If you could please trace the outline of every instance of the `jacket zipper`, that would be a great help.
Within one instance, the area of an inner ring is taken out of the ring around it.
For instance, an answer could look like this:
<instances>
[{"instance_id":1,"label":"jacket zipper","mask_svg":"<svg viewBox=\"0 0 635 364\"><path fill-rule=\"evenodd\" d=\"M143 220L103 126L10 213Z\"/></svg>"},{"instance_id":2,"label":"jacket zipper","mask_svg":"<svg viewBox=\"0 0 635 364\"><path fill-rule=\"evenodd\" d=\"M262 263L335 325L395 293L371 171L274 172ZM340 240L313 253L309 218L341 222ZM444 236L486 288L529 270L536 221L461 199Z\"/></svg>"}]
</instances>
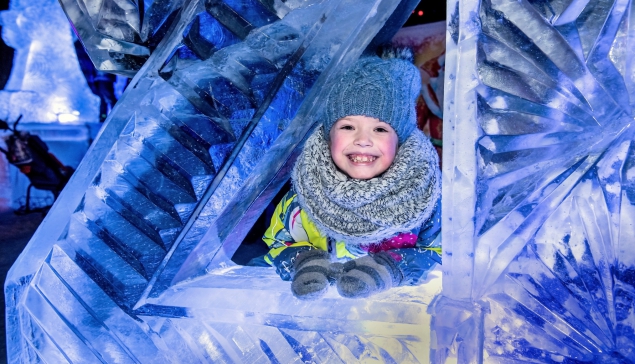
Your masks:
<instances>
[{"instance_id":1,"label":"jacket zipper","mask_svg":"<svg viewBox=\"0 0 635 364\"><path fill-rule=\"evenodd\" d=\"M337 255L336 242L334 238L328 237L327 240L327 246L330 259L331 262L336 262L338 259Z\"/></svg>"}]
</instances>

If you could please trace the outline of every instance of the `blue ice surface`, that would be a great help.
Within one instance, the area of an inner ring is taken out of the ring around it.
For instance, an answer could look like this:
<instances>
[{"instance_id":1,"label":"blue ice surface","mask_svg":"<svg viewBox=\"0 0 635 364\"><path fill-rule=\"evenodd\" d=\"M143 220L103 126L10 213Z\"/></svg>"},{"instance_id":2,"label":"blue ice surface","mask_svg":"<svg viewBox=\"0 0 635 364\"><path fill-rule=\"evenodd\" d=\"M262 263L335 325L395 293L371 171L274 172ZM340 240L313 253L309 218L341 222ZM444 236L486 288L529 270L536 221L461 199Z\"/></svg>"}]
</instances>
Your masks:
<instances>
[{"instance_id":1,"label":"blue ice surface","mask_svg":"<svg viewBox=\"0 0 635 364\"><path fill-rule=\"evenodd\" d=\"M635 363L633 332L635 325L635 282L631 277L635 269L633 189L633 105L635 85L630 72L634 63L625 40L633 25L625 21L630 4L555 6L543 2L473 1L450 1L449 33L447 38L445 124L444 174L443 214L444 270L443 298L436 301L433 330L439 341L434 355L437 361L480 362Z\"/></svg>"}]
</instances>

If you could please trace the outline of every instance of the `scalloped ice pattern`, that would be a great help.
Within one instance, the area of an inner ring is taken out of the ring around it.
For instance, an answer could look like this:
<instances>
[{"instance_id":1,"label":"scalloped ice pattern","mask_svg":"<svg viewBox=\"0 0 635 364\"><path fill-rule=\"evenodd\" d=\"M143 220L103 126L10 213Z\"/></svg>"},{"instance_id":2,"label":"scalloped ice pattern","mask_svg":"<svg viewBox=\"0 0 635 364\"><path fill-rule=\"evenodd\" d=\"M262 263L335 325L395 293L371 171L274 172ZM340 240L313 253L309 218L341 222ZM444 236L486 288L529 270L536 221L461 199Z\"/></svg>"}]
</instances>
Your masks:
<instances>
[{"instance_id":1,"label":"scalloped ice pattern","mask_svg":"<svg viewBox=\"0 0 635 364\"><path fill-rule=\"evenodd\" d=\"M459 362L635 363L635 184L635 150L632 106L635 101L632 54L634 21L631 1L548 1L464 0L449 2L450 14L446 74L452 87L446 89L446 136L453 144L444 150L444 273L443 296L434 307L437 347L433 357L439 364L453 359Z\"/></svg>"}]
</instances>

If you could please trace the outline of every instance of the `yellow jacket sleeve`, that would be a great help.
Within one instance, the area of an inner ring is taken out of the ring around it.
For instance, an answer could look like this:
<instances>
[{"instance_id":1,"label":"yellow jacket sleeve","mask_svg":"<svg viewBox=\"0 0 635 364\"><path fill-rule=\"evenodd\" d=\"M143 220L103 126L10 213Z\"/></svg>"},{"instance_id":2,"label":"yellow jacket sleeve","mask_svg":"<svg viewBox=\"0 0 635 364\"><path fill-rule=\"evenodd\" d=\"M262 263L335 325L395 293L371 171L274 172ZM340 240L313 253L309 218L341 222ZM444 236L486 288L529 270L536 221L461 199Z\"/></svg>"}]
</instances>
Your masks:
<instances>
[{"instance_id":1,"label":"yellow jacket sleeve","mask_svg":"<svg viewBox=\"0 0 635 364\"><path fill-rule=\"evenodd\" d=\"M287 255L290 251L285 254L283 254L287 249L305 247L299 250L306 250L316 247L310 241L310 237L304 229L301 209L296 199L296 193L291 189L282 199L277 206L271 219L270 227L264 233L263 240L271 250L263 257L267 263L276 266L276 261L279 257ZM292 252L297 249L291 249Z\"/></svg>"},{"instance_id":2,"label":"yellow jacket sleeve","mask_svg":"<svg viewBox=\"0 0 635 364\"><path fill-rule=\"evenodd\" d=\"M282 199L275 209L270 225L264 234L263 239L270 249L264 258L267 263L275 267L279 275L285 280L290 279L291 272L294 259L303 250L318 249L329 252L328 238L320 233L318 229L307 213L302 210L297 200L297 195L292 188ZM335 247L336 258L356 258L346 248L344 242L336 242Z\"/></svg>"}]
</instances>

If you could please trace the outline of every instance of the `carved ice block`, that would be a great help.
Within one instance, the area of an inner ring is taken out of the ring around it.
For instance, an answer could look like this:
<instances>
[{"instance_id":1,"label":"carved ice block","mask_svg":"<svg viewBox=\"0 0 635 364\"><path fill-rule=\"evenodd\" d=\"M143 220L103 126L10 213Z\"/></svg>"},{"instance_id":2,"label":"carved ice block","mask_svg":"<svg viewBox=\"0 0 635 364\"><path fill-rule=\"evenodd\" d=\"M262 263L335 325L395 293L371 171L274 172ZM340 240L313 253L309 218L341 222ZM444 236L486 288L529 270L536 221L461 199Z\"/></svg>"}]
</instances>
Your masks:
<instances>
[{"instance_id":1,"label":"carved ice block","mask_svg":"<svg viewBox=\"0 0 635 364\"><path fill-rule=\"evenodd\" d=\"M449 2L446 71L443 203L443 297L433 309L437 344L433 358L440 363L456 359L460 362L602 362L635 363L635 314L632 303L635 296L635 211L633 122L633 20L631 1L554 1L462 0Z\"/></svg>"}]
</instances>

